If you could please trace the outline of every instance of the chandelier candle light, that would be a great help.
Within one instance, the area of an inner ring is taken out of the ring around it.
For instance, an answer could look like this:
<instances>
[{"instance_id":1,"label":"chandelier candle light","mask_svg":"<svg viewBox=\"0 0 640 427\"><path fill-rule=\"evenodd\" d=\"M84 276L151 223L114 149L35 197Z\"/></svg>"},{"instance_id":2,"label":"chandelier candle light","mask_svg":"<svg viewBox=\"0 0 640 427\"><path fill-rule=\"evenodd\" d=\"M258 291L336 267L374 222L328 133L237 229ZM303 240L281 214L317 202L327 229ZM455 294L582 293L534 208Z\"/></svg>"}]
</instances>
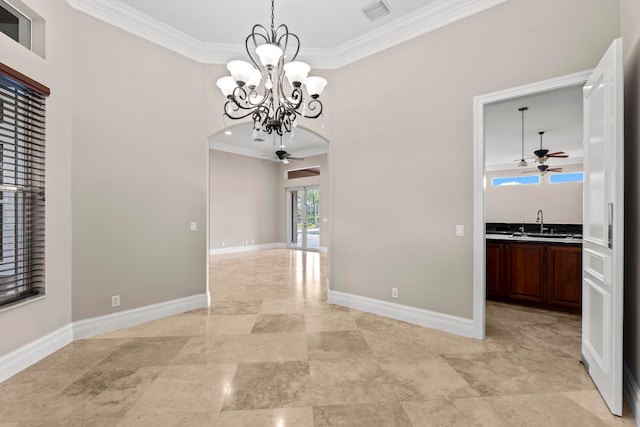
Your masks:
<instances>
[{"instance_id":1,"label":"chandelier candle light","mask_svg":"<svg viewBox=\"0 0 640 427\"><path fill-rule=\"evenodd\" d=\"M216 84L227 99L223 115L235 120L251 116L254 124L253 137L257 141L261 135L275 133L280 136L293 130L298 124L297 117L316 118L322 115L323 107L319 97L327 83L326 79L308 75L311 69L308 64L295 60L300 49L300 41L297 35L289 32L287 25L281 25L275 28L274 21L274 0L271 0L271 24L270 31L260 24L255 25L245 42L246 50L251 62L239 60L230 61L226 66L232 76L221 77ZM290 87L285 86L285 76ZM302 89L306 87L307 97Z\"/></svg>"}]
</instances>

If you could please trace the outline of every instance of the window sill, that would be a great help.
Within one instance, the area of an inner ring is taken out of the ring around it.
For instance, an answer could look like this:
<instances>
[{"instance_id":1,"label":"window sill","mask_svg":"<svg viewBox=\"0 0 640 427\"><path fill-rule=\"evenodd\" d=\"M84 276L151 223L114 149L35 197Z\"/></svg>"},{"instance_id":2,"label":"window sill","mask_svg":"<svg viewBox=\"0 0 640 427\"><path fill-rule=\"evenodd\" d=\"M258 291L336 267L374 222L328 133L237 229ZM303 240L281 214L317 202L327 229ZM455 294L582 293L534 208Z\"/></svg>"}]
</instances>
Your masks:
<instances>
[{"instance_id":1,"label":"window sill","mask_svg":"<svg viewBox=\"0 0 640 427\"><path fill-rule=\"evenodd\" d=\"M0 315L8 311L19 308L32 303L42 300L46 299L46 294L35 295L6 305L4 306L0 306Z\"/></svg>"}]
</instances>

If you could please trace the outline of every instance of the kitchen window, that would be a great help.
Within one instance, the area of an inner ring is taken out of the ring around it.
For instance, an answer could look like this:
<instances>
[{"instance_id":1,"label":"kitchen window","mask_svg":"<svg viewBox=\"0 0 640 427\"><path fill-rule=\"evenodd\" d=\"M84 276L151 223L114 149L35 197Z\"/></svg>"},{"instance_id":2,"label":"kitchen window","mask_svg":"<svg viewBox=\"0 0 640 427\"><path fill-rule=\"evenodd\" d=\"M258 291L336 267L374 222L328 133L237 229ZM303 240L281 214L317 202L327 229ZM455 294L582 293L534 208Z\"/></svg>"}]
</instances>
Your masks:
<instances>
[{"instance_id":1,"label":"kitchen window","mask_svg":"<svg viewBox=\"0 0 640 427\"><path fill-rule=\"evenodd\" d=\"M5 65L0 63L0 278L0 306L14 303L35 296L44 294L45 286L45 217L45 101L50 92L48 88Z\"/></svg>"},{"instance_id":2,"label":"kitchen window","mask_svg":"<svg viewBox=\"0 0 640 427\"><path fill-rule=\"evenodd\" d=\"M550 184L575 182L582 183L584 180L584 172L577 172L575 173L562 173L554 174L550 175L549 180Z\"/></svg>"},{"instance_id":3,"label":"kitchen window","mask_svg":"<svg viewBox=\"0 0 640 427\"><path fill-rule=\"evenodd\" d=\"M540 184L540 175L531 175L529 176L523 176L501 177L496 177L492 179L492 186L496 187L497 186L520 185L535 185Z\"/></svg>"}]
</instances>

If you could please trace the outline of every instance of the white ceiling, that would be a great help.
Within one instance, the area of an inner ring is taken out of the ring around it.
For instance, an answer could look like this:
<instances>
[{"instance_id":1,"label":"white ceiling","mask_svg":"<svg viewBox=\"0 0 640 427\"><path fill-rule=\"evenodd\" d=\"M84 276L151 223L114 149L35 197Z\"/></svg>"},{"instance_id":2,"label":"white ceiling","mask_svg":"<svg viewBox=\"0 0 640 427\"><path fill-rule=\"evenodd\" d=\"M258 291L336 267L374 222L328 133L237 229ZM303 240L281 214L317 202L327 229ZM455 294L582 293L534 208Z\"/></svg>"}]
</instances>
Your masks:
<instances>
[{"instance_id":1,"label":"white ceiling","mask_svg":"<svg viewBox=\"0 0 640 427\"><path fill-rule=\"evenodd\" d=\"M372 23L361 11L362 7L370 4L374 0L324 0L312 1L290 0L275 0L275 25L286 24L291 32L296 33L304 47L332 49L356 37L379 27L391 21L408 15L438 0L385 0L392 10L391 14ZM240 1L218 0L183 0L179 2L166 0L120 0L120 2L137 10L203 42L242 44L255 24L261 24L268 28L270 24L271 8L270 0L244 0Z\"/></svg>"},{"instance_id":2,"label":"white ceiling","mask_svg":"<svg viewBox=\"0 0 640 427\"><path fill-rule=\"evenodd\" d=\"M553 158L546 163L551 166L582 163L583 154L582 137L583 132L582 123L582 85L570 87L512 99L491 104L485 108L485 150L487 170L516 169L522 152L522 113L517 110L521 107L528 107L524 114L524 156L533 156L533 151L540 148L540 138L537 132L544 131L543 148L553 151L563 151L569 155L568 159ZM538 165L528 160L530 167Z\"/></svg>"}]
</instances>

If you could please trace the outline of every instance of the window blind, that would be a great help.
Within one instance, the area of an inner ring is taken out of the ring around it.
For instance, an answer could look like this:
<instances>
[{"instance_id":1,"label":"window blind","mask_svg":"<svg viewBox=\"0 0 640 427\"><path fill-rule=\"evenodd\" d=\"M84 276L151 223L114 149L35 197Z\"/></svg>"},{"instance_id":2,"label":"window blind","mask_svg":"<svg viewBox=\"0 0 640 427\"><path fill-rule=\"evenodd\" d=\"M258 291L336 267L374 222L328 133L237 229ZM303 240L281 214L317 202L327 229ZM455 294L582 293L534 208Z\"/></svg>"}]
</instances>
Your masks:
<instances>
[{"instance_id":1,"label":"window blind","mask_svg":"<svg viewBox=\"0 0 640 427\"><path fill-rule=\"evenodd\" d=\"M1 220L0 241L0 305L6 305L44 292L45 246L45 105L48 89L0 63L0 216Z\"/></svg>"}]
</instances>

